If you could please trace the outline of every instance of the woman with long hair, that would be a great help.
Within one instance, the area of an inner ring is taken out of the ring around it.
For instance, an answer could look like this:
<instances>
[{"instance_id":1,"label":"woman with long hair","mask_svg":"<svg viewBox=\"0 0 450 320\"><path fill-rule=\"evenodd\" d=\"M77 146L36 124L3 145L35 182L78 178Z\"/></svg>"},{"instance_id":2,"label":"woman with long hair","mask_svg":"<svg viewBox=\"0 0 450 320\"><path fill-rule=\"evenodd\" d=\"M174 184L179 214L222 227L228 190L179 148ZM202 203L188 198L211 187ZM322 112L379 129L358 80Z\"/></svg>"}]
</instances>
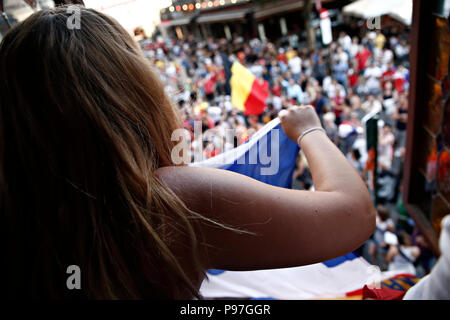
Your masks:
<instances>
[{"instance_id":1,"label":"woman with long hair","mask_svg":"<svg viewBox=\"0 0 450 320\"><path fill-rule=\"evenodd\" d=\"M357 172L321 130L319 120L312 107L294 107L280 115L284 132L295 141L301 136L300 144L309 163L316 192L277 188L237 174L221 170L174 165L170 155L175 144L170 136L181 124L158 78L129 34L113 19L96 11L80 7L81 28L67 28L67 20L71 16L63 6L55 9L39 11L9 31L0 44L0 203L3 288L10 297L117 299L137 299L141 298L174 299L201 298L198 290L208 268L239 270L278 268L305 265L337 257L358 248L374 231L375 216L369 193ZM67 267L77 265L81 271L81 290L69 290L66 285Z\"/></svg>"}]
</instances>

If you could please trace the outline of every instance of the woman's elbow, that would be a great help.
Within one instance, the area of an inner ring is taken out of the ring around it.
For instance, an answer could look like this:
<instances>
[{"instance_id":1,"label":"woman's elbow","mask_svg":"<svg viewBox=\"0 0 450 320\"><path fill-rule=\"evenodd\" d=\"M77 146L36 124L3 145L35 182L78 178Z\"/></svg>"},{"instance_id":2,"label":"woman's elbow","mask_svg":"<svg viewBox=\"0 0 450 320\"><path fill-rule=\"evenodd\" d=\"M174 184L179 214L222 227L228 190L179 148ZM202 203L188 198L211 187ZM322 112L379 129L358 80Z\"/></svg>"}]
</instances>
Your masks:
<instances>
[{"instance_id":1,"label":"woman's elbow","mask_svg":"<svg viewBox=\"0 0 450 320\"><path fill-rule=\"evenodd\" d=\"M369 209L369 214L367 218L368 221L367 224L368 229L369 237L375 232L376 228L376 211L372 203L371 202Z\"/></svg>"},{"instance_id":2,"label":"woman's elbow","mask_svg":"<svg viewBox=\"0 0 450 320\"><path fill-rule=\"evenodd\" d=\"M365 242L374 232L376 227L376 211L370 196L367 192L367 195L363 194L358 197L355 196L351 197L352 201L347 197L346 205L348 209L351 213L351 217L352 221L351 225L356 227L355 231L359 235L358 238L361 242Z\"/></svg>"},{"instance_id":3,"label":"woman's elbow","mask_svg":"<svg viewBox=\"0 0 450 320\"><path fill-rule=\"evenodd\" d=\"M360 211L360 216L362 220L361 223L361 230L366 241L372 234L373 234L376 228L376 210L370 197L370 196L366 198L368 199L361 200L360 208L357 209Z\"/></svg>"}]
</instances>

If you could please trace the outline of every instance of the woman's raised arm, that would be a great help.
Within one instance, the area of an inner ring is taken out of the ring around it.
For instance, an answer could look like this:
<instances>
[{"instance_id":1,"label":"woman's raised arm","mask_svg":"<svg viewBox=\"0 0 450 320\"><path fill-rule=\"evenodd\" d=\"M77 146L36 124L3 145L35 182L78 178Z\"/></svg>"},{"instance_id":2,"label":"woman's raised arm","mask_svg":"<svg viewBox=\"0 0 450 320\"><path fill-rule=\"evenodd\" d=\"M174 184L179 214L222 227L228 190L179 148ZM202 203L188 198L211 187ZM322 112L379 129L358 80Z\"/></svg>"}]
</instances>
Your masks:
<instances>
[{"instance_id":1,"label":"woman's raised arm","mask_svg":"<svg viewBox=\"0 0 450 320\"><path fill-rule=\"evenodd\" d=\"M157 174L161 180L181 198L191 210L232 227L248 231L253 234L235 232L209 223L202 223L201 227L206 240L207 255L204 260L207 267L231 270L247 270L289 267L310 264L334 258L355 250L367 240L375 229L375 210L364 182L348 161L322 131L313 131L301 138L301 145L309 164L316 192L291 190L268 185L236 173L215 169L191 167L167 167L158 169ZM286 134L295 141L305 130L321 125L312 107L296 107L280 115L283 128Z\"/></svg>"}]
</instances>

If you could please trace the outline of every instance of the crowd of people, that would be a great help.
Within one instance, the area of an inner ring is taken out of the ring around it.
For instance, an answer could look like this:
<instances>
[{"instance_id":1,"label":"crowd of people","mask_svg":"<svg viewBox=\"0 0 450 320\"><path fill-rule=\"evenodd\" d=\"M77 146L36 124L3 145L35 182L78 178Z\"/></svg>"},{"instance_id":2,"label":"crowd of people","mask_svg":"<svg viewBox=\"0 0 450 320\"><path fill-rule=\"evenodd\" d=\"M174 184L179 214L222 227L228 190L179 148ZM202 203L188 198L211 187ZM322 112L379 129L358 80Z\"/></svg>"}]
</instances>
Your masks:
<instances>
[{"instance_id":1,"label":"crowd of people","mask_svg":"<svg viewBox=\"0 0 450 320\"><path fill-rule=\"evenodd\" d=\"M145 37L142 30L136 29L135 34L145 54L162 78L167 93L178 106L183 126L191 132L192 160L207 159L244 143L265 124L276 117L279 111L294 105L307 104L314 106L330 139L338 146L366 182L374 198L377 191L377 229L371 239L358 251L372 263L379 265L382 270L400 270L422 276L430 271L434 261L434 257L423 236L418 231L402 204L401 197L402 168L406 142L406 130L408 119L408 100L409 78L408 61L409 47L406 35L384 34L381 30L368 31L361 36L351 36L342 31L329 46L311 50L299 41L298 34L275 42L263 42L256 38L248 40L236 34L232 40L210 38L202 41L189 36L186 40L172 39L153 39ZM260 81L268 81L269 93L264 112L259 115L247 116L231 102L230 71L231 64L236 61L241 63ZM368 156L365 133L365 121L376 113L379 117L378 126L378 189L374 187L366 166ZM299 189L313 189L313 182L306 159L300 151L293 177L293 187ZM201 123L203 133L209 133L198 138L194 135L195 123ZM235 138L232 144L225 137L225 129L233 129Z\"/></svg>"}]
</instances>

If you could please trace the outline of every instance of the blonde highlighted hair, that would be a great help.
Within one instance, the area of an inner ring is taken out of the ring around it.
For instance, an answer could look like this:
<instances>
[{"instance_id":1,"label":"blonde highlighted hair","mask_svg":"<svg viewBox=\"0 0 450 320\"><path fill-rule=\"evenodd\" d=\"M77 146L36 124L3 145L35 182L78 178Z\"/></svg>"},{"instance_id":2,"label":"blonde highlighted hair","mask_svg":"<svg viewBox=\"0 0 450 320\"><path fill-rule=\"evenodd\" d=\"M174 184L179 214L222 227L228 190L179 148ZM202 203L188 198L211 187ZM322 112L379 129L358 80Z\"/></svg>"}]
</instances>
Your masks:
<instances>
[{"instance_id":1,"label":"blonde highlighted hair","mask_svg":"<svg viewBox=\"0 0 450 320\"><path fill-rule=\"evenodd\" d=\"M67 29L68 14L65 6L54 9L39 11L12 29L4 38L0 46L0 204L3 264L7 292L12 297L66 298L71 297L107 299L164 298L199 297L196 277L186 271L187 263L200 280L204 270L198 258L201 238L196 225L202 217L190 211L180 199L156 178L155 169L173 164L170 157L174 144L170 135L179 125L177 115L158 78L129 34L113 19L96 11L81 7L81 29ZM71 291L66 288L66 267L78 264L82 273L82 289ZM172 248L182 246L186 256L182 262Z\"/></svg>"}]
</instances>

